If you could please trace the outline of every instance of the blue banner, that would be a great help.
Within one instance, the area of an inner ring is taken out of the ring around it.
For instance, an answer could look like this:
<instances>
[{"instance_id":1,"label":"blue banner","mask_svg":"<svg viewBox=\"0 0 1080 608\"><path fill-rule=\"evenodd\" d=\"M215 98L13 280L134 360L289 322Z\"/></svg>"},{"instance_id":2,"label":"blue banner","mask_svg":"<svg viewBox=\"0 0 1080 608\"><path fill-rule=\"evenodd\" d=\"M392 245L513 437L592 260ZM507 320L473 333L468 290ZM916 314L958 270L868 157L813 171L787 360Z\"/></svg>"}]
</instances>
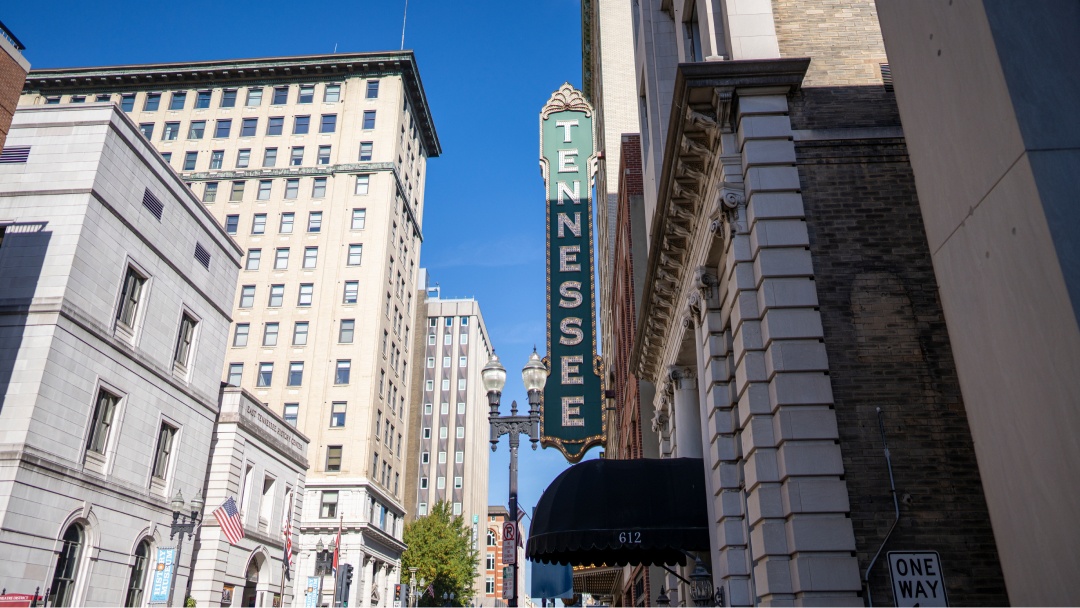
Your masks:
<instances>
[{"instance_id":1,"label":"blue banner","mask_svg":"<svg viewBox=\"0 0 1080 608\"><path fill-rule=\"evenodd\" d=\"M168 602L175 564L176 549L173 547L164 547L157 550L157 557L149 601L151 603L163 603Z\"/></svg>"},{"instance_id":2,"label":"blue banner","mask_svg":"<svg viewBox=\"0 0 1080 608\"><path fill-rule=\"evenodd\" d=\"M318 604L318 599L320 592L321 577L309 576L307 580L305 599L305 608L315 608Z\"/></svg>"}]
</instances>

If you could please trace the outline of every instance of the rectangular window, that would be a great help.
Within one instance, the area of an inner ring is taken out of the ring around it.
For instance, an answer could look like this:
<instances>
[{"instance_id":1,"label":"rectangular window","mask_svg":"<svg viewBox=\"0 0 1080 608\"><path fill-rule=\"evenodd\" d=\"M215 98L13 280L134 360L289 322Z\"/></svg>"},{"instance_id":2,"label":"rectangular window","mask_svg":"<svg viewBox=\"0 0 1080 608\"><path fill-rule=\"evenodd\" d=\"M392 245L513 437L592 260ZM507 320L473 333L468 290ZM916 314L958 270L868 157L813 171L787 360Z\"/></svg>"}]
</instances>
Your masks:
<instances>
[{"instance_id":1,"label":"rectangular window","mask_svg":"<svg viewBox=\"0 0 1080 608\"><path fill-rule=\"evenodd\" d=\"M313 284L310 283L300 284L299 288L298 301L296 305L306 307L311 306L313 295Z\"/></svg>"},{"instance_id":2,"label":"rectangular window","mask_svg":"<svg viewBox=\"0 0 1080 608\"><path fill-rule=\"evenodd\" d=\"M235 327L233 341L232 345L235 347L243 347L247 346L250 327L248 323L238 323Z\"/></svg>"},{"instance_id":3,"label":"rectangular window","mask_svg":"<svg viewBox=\"0 0 1080 608\"><path fill-rule=\"evenodd\" d=\"M274 88L273 91L272 105L286 105L288 101L289 86L280 86Z\"/></svg>"},{"instance_id":4,"label":"rectangular window","mask_svg":"<svg viewBox=\"0 0 1080 608\"><path fill-rule=\"evenodd\" d=\"M227 384L239 387L242 381L243 365L242 363L230 363L228 370Z\"/></svg>"},{"instance_id":5,"label":"rectangular window","mask_svg":"<svg viewBox=\"0 0 1080 608\"><path fill-rule=\"evenodd\" d=\"M277 151L278 151L276 147L265 148L264 154L263 167L268 168L276 166Z\"/></svg>"},{"instance_id":6,"label":"rectangular window","mask_svg":"<svg viewBox=\"0 0 1080 608\"><path fill-rule=\"evenodd\" d=\"M254 88L249 88L247 91L246 101L245 105L251 107L261 106L263 94L263 87L256 87Z\"/></svg>"},{"instance_id":7,"label":"rectangular window","mask_svg":"<svg viewBox=\"0 0 1080 608\"><path fill-rule=\"evenodd\" d=\"M271 198L272 180L260 180L258 184L257 200L268 200Z\"/></svg>"},{"instance_id":8,"label":"rectangular window","mask_svg":"<svg viewBox=\"0 0 1080 608\"><path fill-rule=\"evenodd\" d=\"M301 386L303 382L304 362L290 362L289 371L287 378L287 386Z\"/></svg>"},{"instance_id":9,"label":"rectangular window","mask_svg":"<svg viewBox=\"0 0 1080 608\"><path fill-rule=\"evenodd\" d=\"M266 214L256 214L253 216L252 235L260 235L265 233Z\"/></svg>"},{"instance_id":10,"label":"rectangular window","mask_svg":"<svg viewBox=\"0 0 1080 608\"><path fill-rule=\"evenodd\" d=\"M440 414L444 415L448 414L449 410L449 403L445 402L444 401L441 405Z\"/></svg>"},{"instance_id":11,"label":"rectangular window","mask_svg":"<svg viewBox=\"0 0 1080 608\"><path fill-rule=\"evenodd\" d=\"M324 519L333 519L337 517L338 491L321 491L320 508L320 517Z\"/></svg>"},{"instance_id":12,"label":"rectangular window","mask_svg":"<svg viewBox=\"0 0 1080 608\"><path fill-rule=\"evenodd\" d=\"M242 120L240 137L254 137L257 133L258 117L252 117L250 118L245 118Z\"/></svg>"},{"instance_id":13,"label":"rectangular window","mask_svg":"<svg viewBox=\"0 0 1080 608\"><path fill-rule=\"evenodd\" d=\"M358 281L346 281L344 285L344 296L343 303L348 304L356 304L358 299Z\"/></svg>"},{"instance_id":14,"label":"rectangular window","mask_svg":"<svg viewBox=\"0 0 1080 608\"><path fill-rule=\"evenodd\" d=\"M456 428L456 437L460 439L465 437L464 436L464 431L465 431L464 427L460 426Z\"/></svg>"},{"instance_id":15,"label":"rectangular window","mask_svg":"<svg viewBox=\"0 0 1080 608\"><path fill-rule=\"evenodd\" d=\"M236 168L245 168L249 167L250 161L250 149L239 149L237 153Z\"/></svg>"},{"instance_id":16,"label":"rectangular window","mask_svg":"<svg viewBox=\"0 0 1080 608\"><path fill-rule=\"evenodd\" d=\"M366 130L370 130L375 128L376 110L364 110L363 116L362 129Z\"/></svg>"},{"instance_id":17,"label":"rectangular window","mask_svg":"<svg viewBox=\"0 0 1080 608\"><path fill-rule=\"evenodd\" d=\"M309 104L313 102L314 94L314 85L299 85L298 104Z\"/></svg>"},{"instance_id":18,"label":"rectangular window","mask_svg":"<svg viewBox=\"0 0 1080 608\"><path fill-rule=\"evenodd\" d=\"M445 464L446 462L446 452L441 450L438 454L438 463L441 464Z\"/></svg>"},{"instance_id":19,"label":"rectangular window","mask_svg":"<svg viewBox=\"0 0 1080 608\"><path fill-rule=\"evenodd\" d=\"M87 97L83 95L72 95L70 98L70 103L85 103Z\"/></svg>"},{"instance_id":20,"label":"rectangular window","mask_svg":"<svg viewBox=\"0 0 1080 608\"><path fill-rule=\"evenodd\" d=\"M224 108L232 108L236 106L237 89L224 89L222 92L222 96L220 102L219 107Z\"/></svg>"},{"instance_id":21,"label":"rectangular window","mask_svg":"<svg viewBox=\"0 0 1080 608\"><path fill-rule=\"evenodd\" d=\"M429 464L430 460L430 456L429 452L422 452L421 460L422 464Z\"/></svg>"},{"instance_id":22,"label":"rectangular window","mask_svg":"<svg viewBox=\"0 0 1080 608\"><path fill-rule=\"evenodd\" d=\"M293 346L303 346L307 344L309 326L309 322L302 321L300 322L296 322L294 326L293 341Z\"/></svg>"},{"instance_id":23,"label":"rectangular window","mask_svg":"<svg viewBox=\"0 0 1080 608\"><path fill-rule=\"evenodd\" d=\"M427 380L425 383L425 390L429 392L434 390L434 382L431 380Z\"/></svg>"},{"instance_id":24,"label":"rectangular window","mask_svg":"<svg viewBox=\"0 0 1080 608\"><path fill-rule=\"evenodd\" d=\"M267 129L266 136L278 136L282 134L284 122L284 117L269 117L267 125Z\"/></svg>"},{"instance_id":25,"label":"rectangular window","mask_svg":"<svg viewBox=\"0 0 1080 608\"><path fill-rule=\"evenodd\" d=\"M162 137L162 141L172 141L177 139L180 127L180 122L166 122L164 125L164 129Z\"/></svg>"},{"instance_id":26,"label":"rectangular window","mask_svg":"<svg viewBox=\"0 0 1080 608\"><path fill-rule=\"evenodd\" d=\"M106 102L106 103L111 101L111 94L100 94L95 96L95 102Z\"/></svg>"},{"instance_id":27,"label":"rectangular window","mask_svg":"<svg viewBox=\"0 0 1080 608\"><path fill-rule=\"evenodd\" d=\"M307 269L311 269L316 268L318 256L318 246L314 247L306 247L304 253L302 268Z\"/></svg>"},{"instance_id":28,"label":"rectangular window","mask_svg":"<svg viewBox=\"0 0 1080 608\"><path fill-rule=\"evenodd\" d=\"M331 103L340 101L340 96L341 86L338 84L326 84L324 92L324 102Z\"/></svg>"},{"instance_id":29,"label":"rectangular window","mask_svg":"<svg viewBox=\"0 0 1080 608\"><path fill-rule=\"evenodd\" d=\"M439 438L442 439L446 439L448 435L448 432L447 427L440 427L439 432Z\"/></svg>"},{"instance_id":30,"label":"rectangular window","mask_svg":"<svg viewBox=\"0 0 1080 608\"><path fill-rule=\"evenodd\" d=\"M310 116L306 115L302 115L294 117L294 127L292 133L296 135L306 134L309 133L310 120Z\"/></svg>"},{"instance_id":31,"label":"rectangular window","mask_svg":"<svg viewBox=\"0 0 1080 608\"><path fill-rule=\"evenodd\" d=\"M351 367L351 360L337 360L336 365L335 384L346 385L350 383Z\"/></svg>"},{"instance_id":32,"label":"rectangular window","mask_svg":"<svg viewBox=\"0 0 1080 608\"><path fill-rule=\"evenodd\" d=\"M362 244L350 244L348 251L347 265L352 266L357 266L361 265L362 255Z\"/></svg>"},{"instance_id":33,"label":"rectangular window","mask_svg":"<svg viewBox=\"0 0 1080 608\"><path fill-rule=\"evenodd\" d=\"M284 288L284 284L275 284L271 285L268 303L268 307L281 307L283 304Z\"/></svg>"},{"instance_id":34,"label":"rectangular window","mask_svg":"<svg viewBox=\"0 0 1080 608\"><path fill-rule=\"evenodd\" d=\"M133 111L135 100L135 94L122 94L121 99L121 110L125 112L129 112Z\"/></svg>"},{"instance_id":35,"label":"rectangular window","mask_svg":"<svg viewBox=\"0 0 1080 608\"><path fill-rule=\"evenodd\" d=\"M467 357L463 356L459 358L459 367L463 368L468 366L467 365Z\"/></svg>"},{"instance_id":36,"label":"rectangular window","mask_svg":"<svg viewBox=\"0 0 1080 608\"><path fill-rule=\"evenodd\" d=\"M134 329L138 314L146 279L132 267L128 266L122 286L122 291L119 305L116 316L118 322L130 330Z\"/></svg>"},{"instance_id":37,"label":"rectangular window","mask_svg":"<svg viewBox=\"0 0 1080 608\"><path fill-rule=\"evenodd\" d=\"M261 257L261 249L250 249L247 253L247 257L245 266L245 270L258 270L260 265Z\"/></svg>"},{"instance_id":38,"label":"rectangular window","mask_svg":"<svg viewBox=\"0 0 1080 608\"><path fill-rule=\"evenodd\" d=\"M299 179L287 179L286 182L285 199L297 199L298 193Z\"/></svg>"},{"instance_id":39,"label":"rectangular window","mask_svg":"<svg viewBox=\"0 0 1080 608\"><path fill-rule=\"evenodd\" d=\"M425 439L430 439L431 437L431 429L427 427L424 427L422 431L422 438Z\"/></svg>"},{"instance_id":40,"label":"rectangular window","mask_svg":"<svg viewBox=\"0 0 1080 608\"><path fill-rule=\"evenodd\" d=\"M196 96L195 108L200 109L209 108L210 106L212 92L207 90L200 90L202 91L197 91Z\"/></svg>"},{"instance_id":41,"label":"rectangular window","mask_svg":"<svg viewBox=\"0 0 1080 608\"><path fill-rule=\"evenodd\" d=\"M427 489L428 487L428 478L423 476L420 480L420 489Z\"/></svg>"},{"instance_id":42,"label":"rectangular window","mask_svg":"<svg viewBox=\"0 0 1080 608\"><path fill-rule=\"evenodd\" d=\"M212 170L221 169L223 164L224 152L223 150L216 150L211 152L211 159L209 168Z\"/></svg>"},{"instance_id":43,"label":"rectangular window","mask_svg":"<svg viewBox=\"0 0 1080 608\"><path fill-rule=\"evenodd\" d=\"M445 356L447 357L443 357L442 363L442 367L444 368L448 368L450 367L451 357Z\"/></svg>"},{"instance_id":44,"label":"rectangular window","mask_svg":"<svg viewBox=\"0 0 1080 608\"><path fill-rule=\"evenodd\" d=\"M254 304L254 300L256 287L253 285L244 285L241 289L239 308L252 308Z\"/></svg>"},{"instance_id":45,"label":"rectangular window","mask_svg":"<svg viewBox=\"0 0 1080 608\"><path fill-rule=\"evenodd\" d=\"M327 145L319 146L317 152L317 164L322 165L327 165L330 163L331 151L331 146Z\"/></svg>"},{"instance_id":46,"label":"rectangular window","mask_svg":"<svg viewBox=\"0 0 1080 608\"><path fill-rule=\"evenodd\" d=\"M299 403L284 403L283 416L286 423L287 423L294 427L297 425Z\"/></svg>"},{"instance_id":47,"label":"rectangular window","mask_svg":"<svg viewBox=\"0 0 1080 608\"><path fill-rule=\"evenodd\" d=\"M159 432L154 462L152 470L153 477L160 480L164 480L168 470L169 459L173 450L173 443L177 429L167 424L162 424Z\"/></svg>"},{"instance_id":48,"label":"rectangular window","mask_svg":"<svg viewBox=\"0 0 1080 608\"><path fill-rule=\"evenodd\" d=\"M454 476L454 488L457 489L461 489L462 487L462 477L458 476Z\"/></svg>"},{"instance_id":49,"label":"rectangular window","mask_svg":"<svg viewBox=\"0 0 1080 608\"><path fill-rule=\"evenodd\" d=\"M192 346L194 340L197 321L185 312L182 316L175 349L173 362L175 367L183 368L185 370L190 362Z\"/></svg>"},{"instance_id":50,"label":"rectangular window","mask_svg":"<svg viewBox=\"0 0 1080 608\"><path fill-rule=\"evenodd\" d=\"M369 193L370 175L368 174L363 174L361 175L357 175L354 190L354 194L359 195L365 195Z\"/></svg>"},{"instance_id":51,"label":"rectangular window","mask_svg":"<svg viewBox=\"0 0 1080 608\"><path fill-rule=\"evenodd\" d=\"M365 228L366 220L366 209L352 209L351 228L353 230L362 230Z\"/></svg>"},{"instance_id":52,"label":"rectangular window","mask_svg":"<svg viewBox=\"0 0 1080 608\"><path fill-rule=\"evenodd\" d=\"M289 165L292 166L300 166L303 164L304 150L304 146L295 146L291 148L290 160Z\"/></svg>"},{"instance_id":53,"label":"rectangular window","mask_svg":"<svg viewBox=\"0 0 1080 608\"><path fill-rule=\"evenodd\" d=\"M336 130L336 124L337 114L325 114L321 116L320 129L319 133L334 133Z\"/></svg>"},{"instance_id":54,"label":"rectangular window","mask_svg":"<svg viewBox=\"0 0 1080 608\"><path fill-rule=\"evenodd\" d=\"M321 231L322 212L310 212L307 231L313 233L317 233Z\"/></svg>"},{"instance_id":55,"label":"rectangular window","mask_svg":"<svg viewBox=\"0 0 1080 608\"><path fill-rule=\"evenodd\" d=\"M170 101L168 109L171 110L183 110L184 108L187 92L173 92Z\"/></svg>"},{"instance_id":56,"label":"rectangular window","mask_svg":"<svg viewBox=\"0 0 1080 608\"><path fill-rule=\"evenodd\" d=\"M109 433L112 426L114 413L120 398L101 388L98 393L87 443L87 450L104 455L107 444Z\"/></svg>"},{"instance_id":57,"label":"rectangular window","mask_svg":"<svg viewBox=\"0 0 1080 608\"><path fill-rule=\"evenodd\" d=\"M275 252L274 270L284 270L288 268L288 260L290 249L286 247L282 248L277 248Z\"/></svg>"},{"instance_id":58,"label":"rectangular window","mask_svg":"<svg viewBox=\"0 0 1080 608\"><path fill-rule=\"evenodd\" d=\"M347 402L333 402L332 407L330 425L332 427L341 427L345 426L347 409Z\"/></svg>"},{"instance_id":59,"label":"rectangular window","mask_svg":"<svg viewBox=\"0 0 1080 608\"><path fill-rule=\"evenodd\" d=\"M243 200L245 181L235 181L231 183L230 202L239 202Z\"/></svg>"},{"instance_id":60,"label":"rectangular window","mask_svg":"<svg viewBox=\"0 0 1080 608\"><path fill-rule=\"evenodd\" d=\"M228 138L230 135L232 119L220 119L216 121L214 138Z\"/></svg>"},{"instance_id":61,"label":"rectangular window","mask_svg":"<svg viewBox=\"0 0 1080 608\"><path fill-rule=\"evenodd\" d=\"M369 142L361 142L360 144L359 161L372 161L373 142L367 141Z\"/></svg>"},{"instance_id":62,"label":"rectangular window","mask_svg":"<svg viewBox=\"0 0 1080 608\"><path fill-rule=\"evenodd\" d=\"M290 212L282 213L279 229L279 233L284 234L291 234L293 231L294 213Z\"/></svg>"},{"instance_id":63,"label":"rectangular window","mask_svg":"<svg viewBox=\"0 0 1080 608\"><path fill-rule=\"evenodd\" d=\"M61 96L47 96L45 99L45 105L56 105L60 104L61 100Z\"/></svg>"},{"instance_id":64,"label":"rectangular window","mask_svg":"<svg viewBox=\"0 0 1080 608\"><path fill-rule=\"evenodd\" d=\"M192 121L189 125L189 130L188 139L197 140L203 138L206 124L206 120L201 120L199 121Z\"/></svg>"},{"instance_id":65,"label":"rectangular window","mask_svg":"<svg viewBox=\"0 0 1080 608\"><path fill-rule=\"evenodd\" d=\"M448 379L444 379L442 380L441 389L445 391L450 389L450 380Z\"/></svg>"},{"instance_id":66,"label":"rectangular window","mask_svg":"<svg viewBox=\"0 0 1080 608\"><path fill-rule=\"evenodd\" d=\"M328 446L327 450L326 471L333 472L340 471L341 467L342 453L342 446Z\"/></svg>"},{"instance_id":67,"label":"rectangular window","mask_svg":"<svg viewBox=\"0 0 1080 608\"><path fill-rule=\"evenodd\" d=\"M353 343L354 337L355 323L355 319L344 319L340 320L339 335L338 339L339 343Z\"/></svg>"},{"instance_id":68,"label":"rectangular window","mask_svg":"<svg viewBox=\"0 0 1080 608\"><path fill-rule=\"evenodd\" d=\"M195 170L196 165L197 161L198 151L189 151L185 153L184 161L182 166L182 170L187 171L191 171Z\"/></svg>"},{"instance_id":69,"label":"rectangular window","mask_svg":"<svg viewBox=\"0 0 1080 608\"><path fill-rule=\"evenodd\" d=\"M158 111L161 97L161 93L152 92L147 94L144 101L143 112L149 112Z\"/></svg>"},{"instance_id":70,"label":"rectangular window","mask_svg":"<svg viewBox=\"0 0 1080 608\"><path fill-rule=\"evenodd\" d=\"M435 345L436 343L436 336L433 334L428 336L428 344L431 345Z\"/></svg>"},{"instance_id":71,"label":"rectangular window","mask_svg":"<svg viewBox=\"0 0 1080 608\"><path fill-rule=\"evenodd\" d=\"M378 97L379 89L379 80L375 79L367 80L366 95L366 99L374 99Z\"/></svg>"},{"instance_id":72,"label":"rectangular window","mask_svg":"<svg viewBox=\"0 0 1080 608\"><path fill-rule=\"evenodd\" d=\"M458 379L457 387L459 391L467 390L466 389L466 381L463 377Z\"/></svg>"},{"instance_id":73,"label":"rectangular window","mask_svg":"<svg viewBox=\"0 0 1080 608\"><path fill-rule=\"evenodd\" d=\"M148 140L152 140L153 136L154 127L154 123L142 123L139 125L139 129L143 136Z\"/></svg>"},{"instance_id":74,"label":"rectangular window","mask_svg":"<svg viewBox=\"0 0 1080 608\"><path fill-rule=\"evenodd\" d=\"M317 177L313 179L312 198L324 198L326 194L327 177Z\"/></svg>"},{"instance_id":75,"label":"rectangular window","mask_svg":"<svg viewBox=\"0 0 1080 608\"><path fill-rule=\"evenodd\" d=\"M264 332L262 344L263 346L272 347L278 345L279 327L279 323L275 322L271 322L264 325Z\"/></svg>"}]
</instances>

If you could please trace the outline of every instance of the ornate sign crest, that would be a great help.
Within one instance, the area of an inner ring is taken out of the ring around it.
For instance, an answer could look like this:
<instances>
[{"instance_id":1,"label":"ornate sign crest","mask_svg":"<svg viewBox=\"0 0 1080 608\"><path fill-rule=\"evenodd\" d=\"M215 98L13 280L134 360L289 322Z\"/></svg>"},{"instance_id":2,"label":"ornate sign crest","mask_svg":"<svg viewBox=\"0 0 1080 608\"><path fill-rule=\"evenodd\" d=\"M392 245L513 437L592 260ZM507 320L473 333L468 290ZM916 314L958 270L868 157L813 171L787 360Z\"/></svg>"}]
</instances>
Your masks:
<instances>
[{"instance_id":1,"label":"ornate sign crest","mask_svg":"<svg viewBox=\"0 0 1080 608\"><path fill-rule=\"evenodd\" d=\"M559 448L569 462L578 462L590 447L603 442L606 431L606 418L603 414L603 379L602 360L596 355L595 308L591 212L593 199L591 183L594 163L592 109L581 93L565 83L549 100L540 113L540 163L546 190L547 260L548 381L545 386L541 412L540 432L542 446Z\"/></svg>"}]
</instances>

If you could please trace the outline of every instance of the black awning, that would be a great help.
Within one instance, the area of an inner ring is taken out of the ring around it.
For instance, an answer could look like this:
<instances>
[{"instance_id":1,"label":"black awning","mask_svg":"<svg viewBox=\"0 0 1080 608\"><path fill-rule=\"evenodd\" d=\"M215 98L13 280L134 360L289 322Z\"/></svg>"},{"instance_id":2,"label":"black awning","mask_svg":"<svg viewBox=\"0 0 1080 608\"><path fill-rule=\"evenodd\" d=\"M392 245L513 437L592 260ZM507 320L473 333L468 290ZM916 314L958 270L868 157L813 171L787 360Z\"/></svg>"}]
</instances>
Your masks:
<instances>
[{"instance_id":1,"label":"black awning","mask_svg":"<svg viewBox=\"0 0 1080 608\"><path fill-rule=\"evenodd\" d=\"M526 550L527 557L534 561L580 565L674 564L686 562L684 551L708 551L709 539L704 465L702 459L676 459L590 460L572 466L557 477L544 492L537 505Z\"/></svg>"}]
</instances>

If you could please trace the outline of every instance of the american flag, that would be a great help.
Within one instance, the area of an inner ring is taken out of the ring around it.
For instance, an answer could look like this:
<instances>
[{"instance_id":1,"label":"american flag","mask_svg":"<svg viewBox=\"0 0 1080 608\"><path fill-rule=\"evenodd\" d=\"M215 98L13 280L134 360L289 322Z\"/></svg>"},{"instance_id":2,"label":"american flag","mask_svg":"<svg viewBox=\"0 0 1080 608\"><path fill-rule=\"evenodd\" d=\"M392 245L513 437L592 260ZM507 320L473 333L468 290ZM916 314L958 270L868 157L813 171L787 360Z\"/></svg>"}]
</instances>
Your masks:
<instances>
[{"instance_id":1,"label":"american flag","mask_svg":"<svg viewBox=\"0 0 1080 608\"><path fill-rule=\"evenodd\" d=\"M231 544L235 545L245 536L242 522L235 502L233 498L229 496L220 507L212 512L215 518Z\"/></svg>"},{"instance_id":2,"label":"american flag","mask_svg":"<svg viewBox=\"0 0 1080 608\"><path fill-rule=\"evenodd\" d=\"M292 558L291 523L292 515L292 496L290 493L286 498L284 509L282 524L282 528L284 536L284 573L286 580L290 579L290 569Z\"/></svg>"}]
</instances>

